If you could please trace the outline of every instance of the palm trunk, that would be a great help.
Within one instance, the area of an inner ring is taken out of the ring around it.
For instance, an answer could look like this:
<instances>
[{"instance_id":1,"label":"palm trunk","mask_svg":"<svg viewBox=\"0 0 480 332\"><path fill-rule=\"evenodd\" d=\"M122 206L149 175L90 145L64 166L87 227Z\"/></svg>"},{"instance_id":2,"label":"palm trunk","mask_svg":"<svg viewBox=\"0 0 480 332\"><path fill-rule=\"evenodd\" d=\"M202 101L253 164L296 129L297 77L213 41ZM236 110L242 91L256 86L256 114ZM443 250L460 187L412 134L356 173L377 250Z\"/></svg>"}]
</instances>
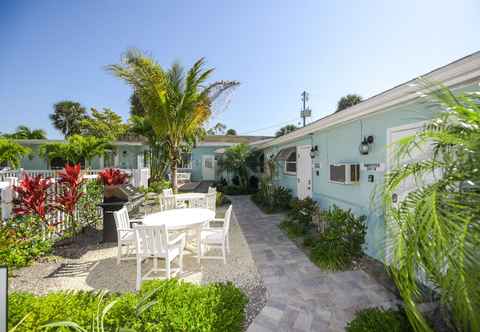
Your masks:
<instances>
[{"instance_id":1,"label":"palm trunk","mask_svg":"<svg viewBox=\"0 0 480 332\"><path fill-rule=\"evenodd\" d=\"M177 160L174 156L171 161L171 173L172 189L175 194L178 192L177 173Z\"/></svg>"}]
</instances>

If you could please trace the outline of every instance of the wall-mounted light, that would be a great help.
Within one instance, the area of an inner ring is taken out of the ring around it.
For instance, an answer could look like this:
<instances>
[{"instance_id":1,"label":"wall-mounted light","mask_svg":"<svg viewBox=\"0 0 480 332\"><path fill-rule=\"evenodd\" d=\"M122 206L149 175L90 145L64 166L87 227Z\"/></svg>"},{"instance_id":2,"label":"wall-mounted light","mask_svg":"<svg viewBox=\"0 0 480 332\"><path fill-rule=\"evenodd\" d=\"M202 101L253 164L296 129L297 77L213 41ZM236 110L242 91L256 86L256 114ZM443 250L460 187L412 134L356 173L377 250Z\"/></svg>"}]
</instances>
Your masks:
<instances>
[{"instance_id":1,"label":"wall-mounted light","mask_svg":"<svg viewBox=\"0 0 480 332\"><path fill-rule=\"evenodd\" d=\"M359 151L362 155L366 155L369 153L370 145L373 144L374 140L374 137L371 135L367 137L364 137L362 141L359 146Z\"/></svg>"},{"instance_id":2,"label":"wall-mounted light","mask_svg":"<svg viewBox=\"0 0 480 332\"><path fill-rule=\"evenodd\" d=\"M315 145L314 147L313 145L310 151L310 156L313 160L315 158L316 154L318 151L318 145Z\"/></svg>"}]
</instances>

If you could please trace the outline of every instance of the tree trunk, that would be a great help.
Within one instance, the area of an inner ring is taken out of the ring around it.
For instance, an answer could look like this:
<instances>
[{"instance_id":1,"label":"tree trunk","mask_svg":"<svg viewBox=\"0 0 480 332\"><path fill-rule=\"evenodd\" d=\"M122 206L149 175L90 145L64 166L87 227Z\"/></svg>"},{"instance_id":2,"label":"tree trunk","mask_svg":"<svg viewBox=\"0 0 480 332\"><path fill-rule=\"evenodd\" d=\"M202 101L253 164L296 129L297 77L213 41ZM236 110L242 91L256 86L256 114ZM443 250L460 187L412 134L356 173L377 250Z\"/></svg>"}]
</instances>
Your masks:
<instances>
[{"instance_id":1,"label":"tree trunk","mask_svg":"<svg viewBox=\"0 0 480 332\"><path fill-rule=\"evenodd\" d=\"M150 182L163 180L166 167L165 166L164 158L163 153L163 149L162 145L158 143L150 142L150 160L149 164L151 173Z\"/></svg>"},{"instance_id":2,"label":"tree trunk","mask_svg":"<svg viewBox=\"0 0 480 332\"><path fill-rule=\"evenodd\" d=\"M171 175L172 189L175 195L178 191L177 174L177 160L174 156L171 161Z\"/></svg>"}]
</instances>

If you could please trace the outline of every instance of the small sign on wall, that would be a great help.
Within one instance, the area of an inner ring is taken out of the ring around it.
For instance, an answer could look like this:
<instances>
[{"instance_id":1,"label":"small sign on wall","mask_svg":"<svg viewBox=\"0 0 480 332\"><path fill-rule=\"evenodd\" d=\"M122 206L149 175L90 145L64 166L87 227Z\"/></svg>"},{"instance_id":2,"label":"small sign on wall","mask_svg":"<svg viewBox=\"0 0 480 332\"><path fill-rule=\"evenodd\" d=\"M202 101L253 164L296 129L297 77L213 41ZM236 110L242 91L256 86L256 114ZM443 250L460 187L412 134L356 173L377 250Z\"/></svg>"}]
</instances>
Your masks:
<instances>
[{"instance_id":1,"label":"small sign on wall","mask_svg":"<svg viewBox=\"0 0 480 332\"><path fill-rule=\"evenodd\" d=\"M384 172L385 170L385 163L363 163L362 166L362 171L379 172Z\"/></svg>"}]
</instances>

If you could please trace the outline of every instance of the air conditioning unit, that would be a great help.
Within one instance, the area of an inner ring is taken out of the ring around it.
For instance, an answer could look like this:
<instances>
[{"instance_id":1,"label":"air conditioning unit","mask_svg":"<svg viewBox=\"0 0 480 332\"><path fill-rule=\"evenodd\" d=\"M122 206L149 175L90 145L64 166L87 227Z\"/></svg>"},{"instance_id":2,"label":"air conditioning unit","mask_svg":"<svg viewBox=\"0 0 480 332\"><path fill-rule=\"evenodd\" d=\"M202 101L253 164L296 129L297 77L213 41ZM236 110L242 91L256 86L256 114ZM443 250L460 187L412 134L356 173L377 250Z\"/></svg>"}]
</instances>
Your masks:
<instances>
[{"instance_id":1,"label":"air conditioning unit","mask_svg":"<svg viewBox=\"0 0 480 332\"><path fill-rule=\"evenodd\" d=\"M330 164L330 182L344 184L351 184L358 183L360 178L360 165L353 163L337 163L335 164Z\"/></svg>"}]
</instances>

